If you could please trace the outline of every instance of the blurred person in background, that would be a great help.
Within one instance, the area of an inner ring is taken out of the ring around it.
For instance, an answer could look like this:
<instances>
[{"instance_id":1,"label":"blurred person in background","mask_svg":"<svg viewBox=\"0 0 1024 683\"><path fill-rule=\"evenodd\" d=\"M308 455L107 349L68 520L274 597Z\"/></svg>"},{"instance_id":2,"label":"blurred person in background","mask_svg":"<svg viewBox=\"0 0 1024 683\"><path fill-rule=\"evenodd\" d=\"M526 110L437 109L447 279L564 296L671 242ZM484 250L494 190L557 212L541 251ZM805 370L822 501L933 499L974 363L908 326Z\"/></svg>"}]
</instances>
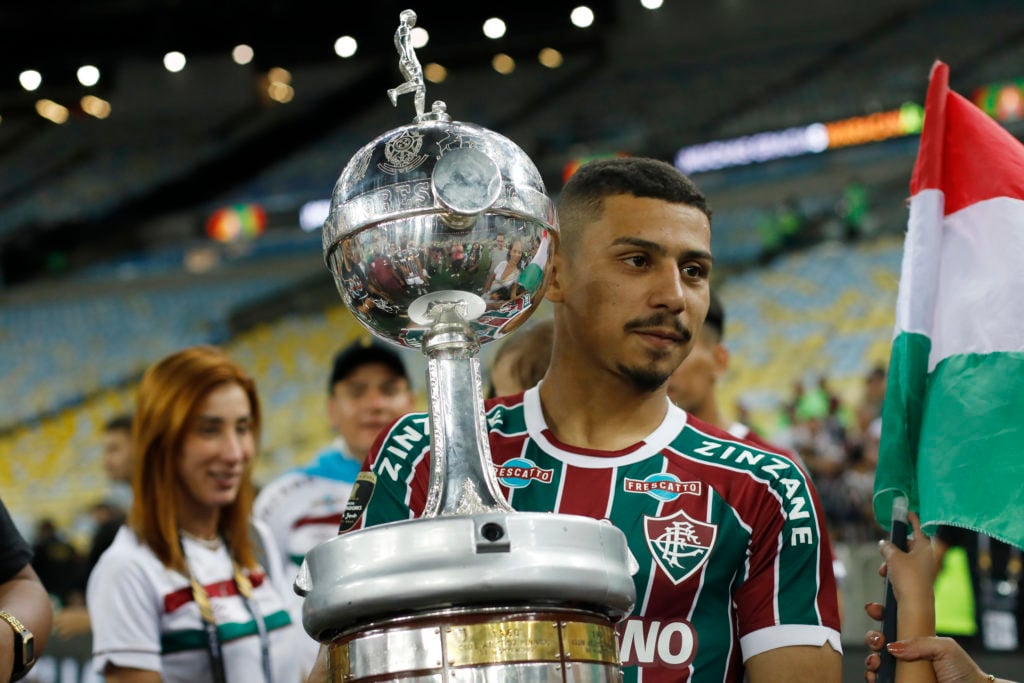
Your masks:
<instances>
[{"instance_id":1,"label":"blurred person in background","mask_svg":"<svg viewBox=\"0 0 1024 683\"><path fill-rule=\"evenodd\" d=\"M33 554L32 567L58 607L67 605L72 597L76 586L76 579L80 574L84 560L73 545L65 537L58 528L55 521L49 518L44 518L37 521L32 549Z\"/></svg>"},{"instance_id":2,"label":"blurred person in background","mask_svg":"<svg viewBox=\"0 0 1024 683\"><path fill-rule=\"evenodd\" d=\"M46 647L51 628L52 606L49 594L32 567L32 549L16 528L5 505L0 499L0 683L17 680L26 676Z\"/></svg>"},{"instance_id":3,"label":"blurred person in background","mask_svg":"<svg viewBox=\"0 0 1024 683\"><path fill-rule=\"evenodd\" d=\"M122 413L112 417L104 423L101 438L103 453L102 458L103 466L110 488L107 498L109 502L126 510L132 505L132 492L131 485L133 469L132 430L133 419L131 413Z\"/></svg>"},{"instance_id":4,"label":"blurred person in background","mask_svg":"<svg viewBox=\"0 0 1024 683\"><path fill-rule=\"evenodd\" d=\"M856 241L864 235L871 223L868 188L861 178L855 176L844 185L841 196L836 204L835 213L841 222L843 230L843 237L848 241Z\"/></svg>"},{"instance_id":5,"label":"blurred person in background","mask_svg":"<svg viewBox=\"0 0 1024 683\"><path fill-rule=\"evenodd\" d=\"M491 367L487 399L491 398L518 394L536 385L543 377L550 362L553 333L553 322L550 318L533 322L503 340L494 356Z\"/></svg>"},{"instance_id":6,"label":"blurred person in background","mask_svg":"<svg viewBox=\"0 0 1024 683\"><path fill-rule=\"evenodd\" d=\"M728 372L729 352L724 343L725 310L719 296L711 289L708 312L700 332L696 337L692 350L668 380L668 394L673 403L699 419L726 431L738 438L748 440L764 449L793 456L791 452L765 440L746 423L726 419L721 410L717 395L717 383Z\"/></svg>"},{"instance_id":7,"label":"blurred person in background","mask_svg":"<svg viewBox=\"0 0 1024 683\"><path fill-rule=\"evenodd\" d=\"M136 464L133 474L133 503L128 519L89 577L86 601L93 626L93 667L109 681L138 683L218 681L282 683L302 678L294 656L295 629L284 598L291 588L273 539L265 526L249 517L254 491L250 472L260 444L261 412L254 381L221 350L212 346L194 346L172 354L151 366L144 374L137 393L133 442Z\"/></svg>"},{"instance_id":8,"label":"blurred person in background","mask_svg":"<svg viewBox=\"0 0 1024 683\"><path fill-rule=\"evenodd\" d=\"M864 378L864 387L862 397L855 411L855 425L859 434L865 435L874 420L881 418L887 383L887 371L884 365L875 365L868 372Z\"/></svg>"},{"instance_id":9,"label":"blurred person in background","mask_svg":"<svg viewBox=\"0 0 1024 683\"><path fill-rule=\"evenodd\" d=\"M846 500L845 505L840 505L836 511L837 517L834 523L838 538L848 543L863 543L877 541L883 533L875 519L873 507L874 486L881 432L881 418L876 418L861 439L851 444L848 450L848 465L840 475L839 487Z\"/></svg>"},{"instance_id":10,"label":"blurred person in background","mask_svg":"<svg viewBox=\"0 0 1024 683\"><path fill-rule=\"evenodd\" d=\"M106 498L95 504L91 510L95 527L89 546L88 554L75 586L76 597L68 602L54 617L54 632L65 639L90 631L90 619L85 603L85 595L88 579L103 552L112 544L127 515L127 510L131 505L131 480L133 468L132 433L132 415L125 413L113 416L104 423L102 435L102 462L111 490Z\"/></svg>"},{"instance_id":11,"label":"blurred person in background","mask_svg":"<svg viewBox=\"0 0 1024 683\"><path fill-rule=\"evenodd\" d=\"M849 464L847 438L841 417L842 413L840 401L828 388L827 379L822 375L811 389L804 389L801 383L787 409L790 419L788 429L777 437L783 446L798 454L805 464L821 497L828 520L833 527L841 517L847 505L847 494L843 481L843 475Z\"/></svg>"},{"instance_id":12,"label":"blurred person in background","mask_svg":"<svg viewBox=\"0 0 1024 683\"><path fill-rule=\"evenodd\" d=\"M493 242L488 248L488 268L491 270L499 263L507 259L508 247L506 243L504 234L498 232Z\"/></svg>"},{"instance_id":13,"label":"blurred person in background","mask_svg":"<svg viewBox=\"0 0 1024 683\"><path fill-rule=\"evenodd\" d=\"M355 341L335 354L328 380L326 410L330 426L335 435L334 441L307 464L278 476L261 488L254 505L254 515L266 525L285 556L288 581L293 582L306 553L320 543L336 536L352 486L379 431L415 406L415 398L406 369L397 348L368 338ZM303 632L298 639L301 654L294 658L295 663L304 662L307 669L311 667L317 655L318 643ZM296 623L300 623L302 599L292 591L288 601Z\"/></svg>"}]
</instances>

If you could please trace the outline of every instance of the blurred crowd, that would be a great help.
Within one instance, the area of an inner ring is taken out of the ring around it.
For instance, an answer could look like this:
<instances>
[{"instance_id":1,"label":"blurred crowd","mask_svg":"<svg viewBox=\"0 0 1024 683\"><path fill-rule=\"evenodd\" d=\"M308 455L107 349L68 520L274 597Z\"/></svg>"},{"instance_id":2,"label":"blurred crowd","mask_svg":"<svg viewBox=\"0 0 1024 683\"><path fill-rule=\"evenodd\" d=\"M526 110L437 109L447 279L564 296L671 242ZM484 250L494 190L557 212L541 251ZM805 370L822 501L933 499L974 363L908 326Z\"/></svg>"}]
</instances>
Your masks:
<instances>
[{"instance_id":1,"label":"blurred crowd","mask_svg":"<svg viewBox=\"0 0 1024 683\"><path fill-rule=\"evenodd\" d=\"M774 444L799 455L810 474L819 493L835 541L853 544L877 540L884 533L875 520L872 504L874 480L881 430L881 417L887 377L886 368L880 365L871 368L865 375L859 403L844 402L832 388L826 375L820 375L812 387L801 381L795 383L775 425L766 426L763 431Z\"/></svg>"}]
</instances>

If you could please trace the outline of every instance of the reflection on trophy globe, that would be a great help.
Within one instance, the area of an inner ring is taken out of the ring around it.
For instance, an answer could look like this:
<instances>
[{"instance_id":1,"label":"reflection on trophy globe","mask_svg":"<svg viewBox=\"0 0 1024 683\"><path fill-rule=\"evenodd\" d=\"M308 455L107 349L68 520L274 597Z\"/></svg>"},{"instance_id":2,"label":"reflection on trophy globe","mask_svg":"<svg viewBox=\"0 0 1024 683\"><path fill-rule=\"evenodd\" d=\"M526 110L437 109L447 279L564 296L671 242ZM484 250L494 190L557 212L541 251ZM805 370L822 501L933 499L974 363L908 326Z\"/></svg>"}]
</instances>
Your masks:
<instances>
[{"instance_id":1,"label":"reflection on trophy globe","mask_svg":"<svg viewBox=\"0 0 1024 683\"><path fill-rule=\"evenodd\" d=\"M378 336L418 349L440 302L457 303L481 344L500 337L519 326L533 311L542 297L549 266L548 255L557 236L555 211L537 169L524 151L508 138L477 125L451 120L442 102L435 102L430 113L418 115L413 123L388 131L361 148L345 167L334 188L330 212L323 231L325 258L341 295L360 322Z\"/></svg>"}]
</instances>

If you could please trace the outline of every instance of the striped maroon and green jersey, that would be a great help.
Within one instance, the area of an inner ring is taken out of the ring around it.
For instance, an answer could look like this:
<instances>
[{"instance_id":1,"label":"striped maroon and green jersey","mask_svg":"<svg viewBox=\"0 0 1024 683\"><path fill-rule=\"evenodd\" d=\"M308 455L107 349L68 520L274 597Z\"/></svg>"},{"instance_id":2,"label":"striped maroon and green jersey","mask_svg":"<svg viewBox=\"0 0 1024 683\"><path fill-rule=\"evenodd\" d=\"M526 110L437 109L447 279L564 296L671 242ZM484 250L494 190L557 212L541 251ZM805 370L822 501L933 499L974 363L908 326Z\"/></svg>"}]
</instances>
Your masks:
<instances>
[{"instance_id":1,"label":"striped maroon and green jersey","mask_svg":"<svg viewBox=\"0 0 1024 683\"><path fill-rule=\"evenodd\" d=\"M523 395L486 401L489 441L497 477L511 505L518 511L563 513L606 519L623 531L640 568L634 576L637 600L633 615L619 626L621 653L627 683L743 681L745 659L780 646L829 644L841 652L836 588L829 541L819 501L804 471L783 455L767 452L693 418L671 404L661 425L639 444L614 452L579 449L559 442L545 424L536 388ZM363 512L351 529L416 517L425 504L429 472L429 419L425 413L402 417L380 436L364 467L376 474L370 499L350 509Z\"/></svg>"}]
</instances>

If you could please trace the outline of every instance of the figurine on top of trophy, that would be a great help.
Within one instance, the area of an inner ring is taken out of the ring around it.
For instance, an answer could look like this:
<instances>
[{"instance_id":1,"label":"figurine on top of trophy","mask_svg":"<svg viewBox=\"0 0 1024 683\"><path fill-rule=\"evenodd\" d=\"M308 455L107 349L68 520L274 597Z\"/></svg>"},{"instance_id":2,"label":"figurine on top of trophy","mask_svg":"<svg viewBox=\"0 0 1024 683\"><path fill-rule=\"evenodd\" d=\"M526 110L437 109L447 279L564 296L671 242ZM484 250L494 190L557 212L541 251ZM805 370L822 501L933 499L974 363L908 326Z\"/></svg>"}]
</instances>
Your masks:
<instances>
[{"instance_id":1,"label":"figurine on top of trophy","mask_svg":"<svg viewBox=\"0 0 1024 683\"><path fill-rule=\"evenodd\" d=\"M399 55L399 68L406 81L394 88L388 90L388 96L394 106L397 106L397 99L400 95L410 92L415 92L414 98L417 120L424 115L425 95L425 88L422 69L412 44L412 30L416 23L417 16L413 10L403 10L400 15L400 23L393 38Z\"/></svg>"}]
</instances>

